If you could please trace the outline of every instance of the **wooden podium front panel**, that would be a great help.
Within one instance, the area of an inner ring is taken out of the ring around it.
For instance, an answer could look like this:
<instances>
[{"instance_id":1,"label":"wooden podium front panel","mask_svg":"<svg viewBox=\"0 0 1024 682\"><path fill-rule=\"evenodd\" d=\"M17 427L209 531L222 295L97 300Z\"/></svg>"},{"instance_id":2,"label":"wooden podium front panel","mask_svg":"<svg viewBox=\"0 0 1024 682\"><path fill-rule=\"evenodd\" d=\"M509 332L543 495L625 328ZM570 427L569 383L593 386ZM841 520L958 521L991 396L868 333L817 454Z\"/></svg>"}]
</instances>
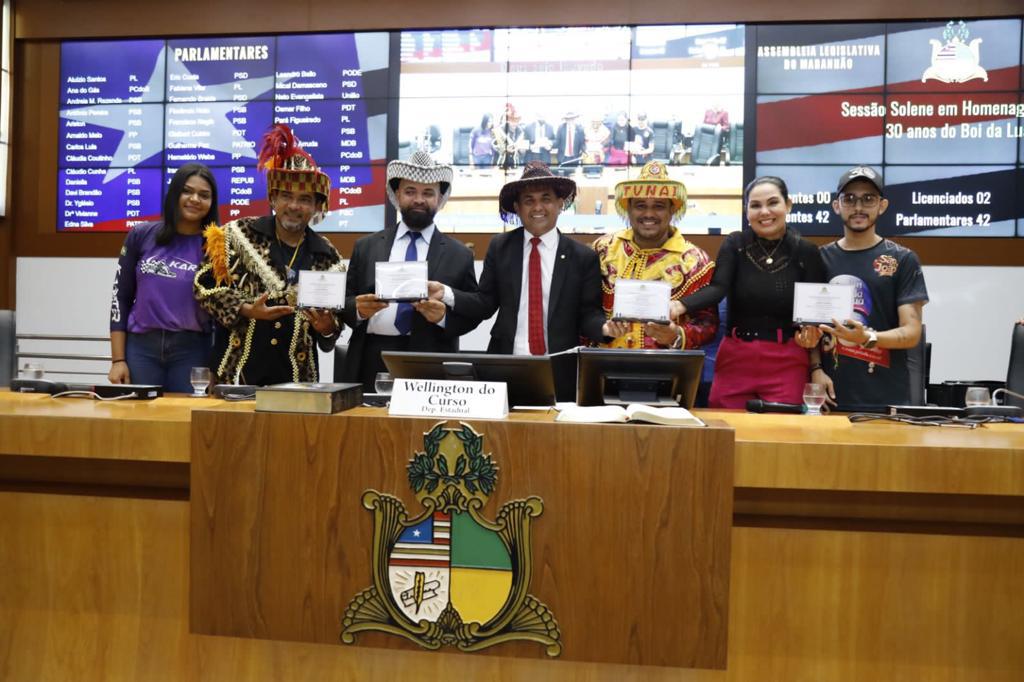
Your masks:
<instances>
[{"instance_id":1,"label":"wooden podium front panel","mask_svg":"<svg viewBox=\"0 0 1024 682\"><path fill-rule=\"evenodd\" d=\"M582 425L504 421L469 422L484 438L483 452L490 454L499 468L497 486L482 514L490 519L505 501L540 496L544 513L532 523L533 578L528 591L551 609L561 631L562 659L661 666L725 668L726 657L733 463L733 432L726 428L687 429L633 425ZM259 413L198 412L193 415L190 624L193 633L328 643L338 643L342 616L351 598L372 584L371 561L373 518L360 501L369 488L401 499L411 516L422 510L408 484L406 464L436 420L337 415L330 417ZM497 656L543 657L543 646L515 641L485 650ZM419 647L397 637L361 632L356 644L408 649Z\"/></svg>"}]
</instances>

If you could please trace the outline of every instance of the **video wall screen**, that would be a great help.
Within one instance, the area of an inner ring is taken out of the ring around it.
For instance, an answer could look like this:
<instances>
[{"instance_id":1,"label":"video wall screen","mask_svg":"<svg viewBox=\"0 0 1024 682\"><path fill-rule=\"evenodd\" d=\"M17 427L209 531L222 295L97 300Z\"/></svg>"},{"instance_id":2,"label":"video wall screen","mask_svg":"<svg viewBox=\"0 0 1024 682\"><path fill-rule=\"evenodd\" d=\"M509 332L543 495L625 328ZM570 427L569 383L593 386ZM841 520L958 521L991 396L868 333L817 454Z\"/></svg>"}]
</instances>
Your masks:
<instances>
[{"instance_id":1,"label":"video wall screen","mask_svg":"<svg viewBox=\"0 0 1024 682\"><path fill-rule=\"evenodd\" d=\"M870 164L883 169L890 206L879 227L886 235L967 236L1024 236L1024 175L1024 101L1022 90L1021 19L882 24L757 26L756 88L757 116L756 173L786 177L796 203L789 220L806 235L839 235L843 227L830 206L838 176L851 165Z\"/></svg>"},{"instance_id":2,"label":"video wall screen","mask_svg":"<svg viewBox=\"0 0 1024 682\"><path fill-rule=\"evenodd\" d=\"M67 42L62 45L59 139L58 231L120 231L135 223L159 218L164 189L179 166L192 161L209 165L217 182L223 220L268 213L265 175L255 167L261 138L274 122L286 122L333 181L328 214L318 229L338 231L383 224L390 37L385 33L350 33L272 37L90 42Z\"/></svg>"},{"instance_id":3,"label":"video wall screen","mask_svg":"<svg viewBox=\"0 0 1024 682\"><path fill-rule=\"evenodd\" d=\"M602 232L622 227L611 201L615 183L636 176L646 160L665 160L671 177L684 181L691 195L684 230L695 233L726 232L740 228L740 195L743 177L743 127L745 60L745 29L737 25L474 30L449 32L402 32L398 152L399 158L421 148L456 166L456 178L446 220L452 230L476 232L502 230L496 198L503 183L519 177L523 163L536 159L551 165L555 172L576 178L579 198L558 225L574 232Z\"/></svg>"},{"instance_id":4,"label":"video wall screen","mask_svg":"<svg viewBox=\"0 0 1024 682\"><path fill-rule=\"evenodd\" d=\"M789 222L806 235L840 235L843 228L830 207L837 177L850 166L867 163L884 170L890 206L879 226L883 235L1024 236L1024 50L1021 18L921 23L710 25L445 30L128 41L74 41L62 43L57 230L62 231L119 231L159 217L163 191L177 167L193 160L209 165L218 182L222 220L268 213L265 178L255 167L260 138L274 121L287 122L332 180L332 197L321 231L371 232L385 224L385 162L424 149L456 169L451 199L436 221L445 232L502 232L497 193L530 160L541 160L578 183L577 199L558 224L566 232L604 233L623 226L612 205L616 183L637 176L645 161L658 158L689 189L688 211L680 226L686 234L720 234L744 225L743 183L758 174L778 174L788 181L795 203Z\"/></svg>"}]
</instances>

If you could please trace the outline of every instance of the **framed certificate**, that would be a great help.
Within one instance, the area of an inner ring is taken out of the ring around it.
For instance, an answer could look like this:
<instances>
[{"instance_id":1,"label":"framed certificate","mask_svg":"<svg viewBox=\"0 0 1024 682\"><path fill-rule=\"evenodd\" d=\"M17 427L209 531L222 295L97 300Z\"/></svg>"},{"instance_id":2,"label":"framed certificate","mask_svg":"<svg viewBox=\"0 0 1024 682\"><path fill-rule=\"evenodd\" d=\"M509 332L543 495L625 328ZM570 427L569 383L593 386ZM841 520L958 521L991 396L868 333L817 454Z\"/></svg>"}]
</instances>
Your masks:
<instances>
[{"instance_id":1,"label":"framed certificate","mask_svg":"<svg viewBox=\"0 0 1024 682\"><path fill-rule=\"evenodd\" d=\"M395 302L409 302L423 300L428 298L427 276L428 264L424 261L397 261L393 262L376 262L375 267L375 294L379 300Z\"/></svg>"},{"instance_id":2,"label":"framed certificate","mask_svg":"<svg viewBox=\"0 0 1024 682\"><path fill-rule=\"evenodd\" d=\"M320 308L338 310L344 308L347 272L300 270L298 276L296 303L297 308Z\"/></svg>"},{"instance_id":3,"label":"framed certificate","mask_svg":"<svg viewBox=\"0 0 1024 682\"><path fill-rule=\"evenodd\" d=\"M845 284L809 283L796 282L794 286L793 321L795 325L833 324L833 319L843 321L848 320L853 316L854 286Z\"/></svg>"},{"instance_id":4,"label":"framed certificate","mask_svg":"<svg viewBox=\"0 0 1024 682\"><path fill-rule=\"evenodd\" d=\"M669 310L671 294L671 286L668 282L625 279L620 278L615 282L612 320L617 321L669 323Z\"/></svg>"}]
</instances>

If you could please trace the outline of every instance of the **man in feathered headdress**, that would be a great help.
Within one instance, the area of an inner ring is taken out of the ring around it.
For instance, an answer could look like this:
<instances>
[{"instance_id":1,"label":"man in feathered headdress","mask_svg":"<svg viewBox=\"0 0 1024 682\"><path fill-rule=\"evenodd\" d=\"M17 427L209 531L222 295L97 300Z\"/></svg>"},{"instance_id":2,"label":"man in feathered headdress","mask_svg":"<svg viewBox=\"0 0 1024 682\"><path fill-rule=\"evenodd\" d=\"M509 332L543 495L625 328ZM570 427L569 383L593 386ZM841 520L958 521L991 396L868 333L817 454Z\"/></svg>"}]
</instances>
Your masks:
<instances>
[{"instance_id":1,"label":"man in feathered headdress","mask_svg":"<svg viewBox=\"0 0 1024 682\"><path fill-rule=\"evenodd\" d=\"M243 218L206 231L206 255L194 281L197 300L227 331L216 335L213 368L222 383L264 385L286 382L319 380L316 348L332 350L341 328L338 317L332 311L307 309L297 312L295 306L299 270L344 271L340 255L328 241L310 228L310 222L326 213L331 180L301 148L289 127L278 123L264 137L258 166L267 171L268 197L272 215L259 218Z\"/></svg>"},{"instance_id":2,"label":"man in feathered headdress","mask_svg":"<svg viewBox=\"0 0 1024 682\"><path fill-rule=\"evenodd\" d=\"M386 194L401 218L398 224L359 239L355 244L347 275L345 321L353 330L343 370L344 381L361 381L366 392L373 392L375 373L387 371L379 353L386 351L456 352L459 336L473 329L478 323L452 310L454 299L452 288L464 291L477 291L473 253L460 242L440 232L433 221L450 196L453 171L450 165L438 164L426 151L417 151L407 160L393 160L388 164ZM375 297L375 263L396 261L427 261L431 299L412 303L390 304Z\"/></svg>"},{"instance_id":3,"label":"man in feathered headdress","mask_svg":"<svg viewBox=\"0 0 1024 682\"><path fill-rule=\"evenodd\" d=\"M620 182L615 189L615 207L620 216L628 221L627 229L600 238L594 243L600 262L605 314L610 318L613 310L615 284L618 279L661 280L671 284L672 315L674 319L670 324L611 322L610 336L616 337L610 345L614 347L637 348L694 348L708 343L714 338L718 324L717 310L705 309L680 317L679 299L707 285L713 273L714 264L703 250L686 240L675 225L685 212L687 196L684 184L668 177L667 165L659 161L652 161L643 166L638 179Z\"/></svg>"}]
</instances>

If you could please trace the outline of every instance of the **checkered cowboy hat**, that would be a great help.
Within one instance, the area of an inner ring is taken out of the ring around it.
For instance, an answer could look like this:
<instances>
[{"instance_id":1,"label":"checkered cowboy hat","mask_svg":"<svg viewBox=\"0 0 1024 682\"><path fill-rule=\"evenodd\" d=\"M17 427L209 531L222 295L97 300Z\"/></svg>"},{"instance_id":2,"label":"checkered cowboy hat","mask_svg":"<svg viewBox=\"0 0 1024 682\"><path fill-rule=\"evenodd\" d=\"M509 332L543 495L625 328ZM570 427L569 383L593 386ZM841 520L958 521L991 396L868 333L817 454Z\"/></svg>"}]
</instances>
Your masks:
<instances>
[{"instance_id":1,"label":"checkered cowboy hat","mask_svg":"<svg viewBox=\"0 0 1024 682\"><path fill-rule=\"evenodd\" d=\"M386 192L389 200L396 210L399 210L398 200L395 194L400 180L404 179L409 181L426 184L440 183L440 190L441 194L438 203L438 212L443 208L450 196L453 176L453 170L451 166L437 163L427 151L418 150L406 160L392 160L387 167L387 175Z\"/></svg>"},{"instance_id":2,"label":"checkered cowboy hat","mask_svg":"<svg viewBox=\"0 0 1024 682\"><path fill-rule=\"evenodd\" d=\"M654 160L649 162L642 167L639 178L618 183L615 188L615 206L618 213L623 219L628 219L628 207L630 199L666 199L672 203L672 223L682 217L686 212L687 190L683 183L669 177L667 168L663 162Z\"/></svg>"},{"instance_id":3,"label":"checkered cowboy hat","mask_svg":"<svg viewBox=\"0 0 1024 682\"><path fill-rule=\"evenodd\" d=\"M258 167L267 170L267 181L268 195L275 191L286 191L294 193L311 193L317 196L321 211L326 209L330 193L330 178L318 168L311 156L301 148L298 140L288 126L283 124L275 124L263 138L263 143L258 158Z\"/></svg>"}]
</instances>

